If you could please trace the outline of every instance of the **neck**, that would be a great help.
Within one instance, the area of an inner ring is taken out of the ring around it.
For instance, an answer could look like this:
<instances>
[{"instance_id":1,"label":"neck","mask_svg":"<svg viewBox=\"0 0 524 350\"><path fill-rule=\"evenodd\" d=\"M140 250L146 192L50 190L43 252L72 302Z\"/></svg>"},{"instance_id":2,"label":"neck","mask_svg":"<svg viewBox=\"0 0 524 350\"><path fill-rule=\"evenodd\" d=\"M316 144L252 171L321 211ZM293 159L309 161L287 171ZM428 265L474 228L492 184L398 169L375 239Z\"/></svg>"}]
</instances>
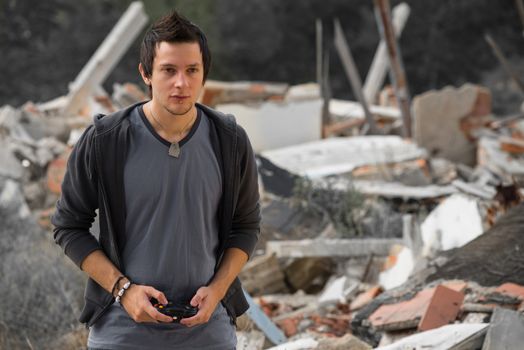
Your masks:
<instances>
[{"instance_id":1,"label":"neck","mask_svg":"<svg viewBox=\"0 0 524 350\"><path fill-rule=\"evenodd\" d=\"M197 110L195 105L184 114L175 114L164 108L156 105L153 101L150 101L142 106L147 118L157 133L170 142L179 141L186 136L196 119L197 114Z\"/></svg>"}]
</instances>

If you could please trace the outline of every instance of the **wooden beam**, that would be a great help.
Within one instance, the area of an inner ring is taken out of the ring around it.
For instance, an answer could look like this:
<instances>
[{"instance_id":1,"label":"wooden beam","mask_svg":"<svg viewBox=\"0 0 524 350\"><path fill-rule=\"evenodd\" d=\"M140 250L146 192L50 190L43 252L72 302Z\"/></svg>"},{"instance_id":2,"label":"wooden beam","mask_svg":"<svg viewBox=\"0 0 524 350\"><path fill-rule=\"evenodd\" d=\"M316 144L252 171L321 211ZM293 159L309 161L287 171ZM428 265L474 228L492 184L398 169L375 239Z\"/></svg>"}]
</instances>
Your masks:
<instances>
[{"instance_id":1,"label":"wooden beam","mask_svg":"<svg viewBox=\"0 0 524 350\"><path fill-rule=\"evenodd\" d=\"M399 107L403 117L403 136L410 139L412 135L411 116L410 106L411 107L410 97L407 84L407 80L404 69L400 52L400 48L397 42L391 20L389 0L374 0L375 8L375 12L380 33L382 38L386 42L390 65L390 78L393 83Z\"/></svg>"},{"instance_id":2,"label":"wooden beam","mask_svg":"<svg viewBox=\"0 0 524 350\"><path fill-rule=\"evenodd\" d=\"M74 115L85 105L88 98L95 89L102 84L113 69L144 27L148 20L142 1L134 1L129 7L78 75L75 80L70 86L69 93L67 97L67 103L64 109L65 114Z\"/></svg>"},{"instance_id":3,"label":"wooden beam","mask_svg":"<svg viewBox=\"0 0 524 350\"><path fill-rule=\"evenodd\" d=\"M368 108L367 103L363 95L361 79L354 61L351 52L344 35L339 21L336 19L334 23L335 27L335 46L338 52L347 76L351 84L353 92L362 106L365 114L367 124L369 125L369 133L376 134L377 130L374 119Z\"/></svg>"},{"instance_id":4,"label":"wooden beam","mask_svg":"<svg viewBox=\"0 0 524 350\"><path fill-rule=\"evenodd\" d=\"M326 257L365 257L371 254L378 256L388 256L391 246L404 243L401 239L382 239L368 238L366 239L309 239L281 241L268 241L266 245L266 254L274 254L279 258Z\"/></svg>"},{"instance_id":5,"label":"wooden beam","mask_svg":"<svg viewBox=\"0 0 524 350\"><path fill-rule=\"evenodd\" d=\"M364 84L363 91L366 101L371 104L373 103L379 91L383 84L389 66L388 62L387 49L385 41L382 38L377 49ZM402 31L410 13L410 9L409 5L405 3L401 3L393 8L393 25L396 37L400 37Z\"/></svg>"}]
</instances>

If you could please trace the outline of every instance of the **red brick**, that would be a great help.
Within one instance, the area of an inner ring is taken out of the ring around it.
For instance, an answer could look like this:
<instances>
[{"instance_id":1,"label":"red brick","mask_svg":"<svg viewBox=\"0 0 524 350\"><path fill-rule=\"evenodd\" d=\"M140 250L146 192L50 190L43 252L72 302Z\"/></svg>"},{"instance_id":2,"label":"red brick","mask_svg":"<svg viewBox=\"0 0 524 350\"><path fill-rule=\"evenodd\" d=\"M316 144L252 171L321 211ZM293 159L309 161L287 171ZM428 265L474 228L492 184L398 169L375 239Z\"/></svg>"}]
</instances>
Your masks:
<instances>
[{"instance_id":1,"label":"red brick","mask_svg":"<svg viewBox=\"0 0 524 350\"><path fill-rule=\"evenodd\" d=\"M379 330L399 330L419 327L417 328L421 330L427 330L444 325L454 320L460 310L464 296L463 292L458 292L442 285L440 285L434 288L423 290L418 293L410 300L394 304L383 305L374 312L369 318L372 325Z\"/></svg>"},{"instance_id":2,"label":"red brick","mask_svg":"<svg viewBox=\"0 0 524 350\"><path fill-rule=\"evenodd\" d=\"M419 330L424 331L436 328L450 323L455 320L460 310L464 298L464 294L439 284L435 289L428 306L418 326Z\"/></svg>"},{"instance_id":3,"label":"red brick","mask_svg":"<svg viewBox=\"0 0 524 350\"><path fill-rule=\"evenodd\" d=\"M468 285L467 282L461 281L449 281L447 282L443 282L442 285L451 289L458 292L464 292Z\"/></svg>"},{"instance_id":4,"label":"red brick","mask_svg":"<svg viewBox=\"0 0 524 350\"><path fill-rule=\"evenodd\" d=\"M399 330L413 328L417 327L424 312L425 311L433 293L434 289L427 289L419 292L410 300L401 302L394 304L383 305L376 310L369 318L372 325L379 330Z\"/></svg>"},{"instance_id":5,"label":"red brick","mask_svg":"<svg viewBox=\"0 0 524 350\"><path fill-rule=\"evenodd\" d=\"M495 292L519 298L519 299L524 300L524 286L519 285L514 283L504 283L496 289L495 288Z\"/></svg>"}]
</instances>

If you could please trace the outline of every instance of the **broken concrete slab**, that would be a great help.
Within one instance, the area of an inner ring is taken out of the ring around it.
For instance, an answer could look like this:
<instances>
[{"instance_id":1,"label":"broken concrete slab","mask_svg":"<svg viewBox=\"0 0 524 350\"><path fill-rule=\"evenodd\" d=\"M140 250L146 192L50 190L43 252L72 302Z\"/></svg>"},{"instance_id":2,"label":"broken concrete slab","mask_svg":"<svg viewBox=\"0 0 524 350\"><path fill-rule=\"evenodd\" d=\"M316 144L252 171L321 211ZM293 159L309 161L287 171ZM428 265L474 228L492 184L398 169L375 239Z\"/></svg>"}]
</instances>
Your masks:
<instances>
[{"instance_id":1,"label":"broken concrete slab","mask_svg":"<svg viewBox=\"0 0 524 350\"><path fill-rule=\"evenodd\" d=\"M255 105L231 104L221 104L216 107L221 112L234 115L237 121L246 131L249 136L253 149L258 152L294 145L321 139L321 112L322 102L319 97L318 99L296 101L288 103L274 102L270 101ZM275 125L280 125L276 130Z\"/></svg>"},{"instance_id":2,"label":"broken concrete slab","mask_svg":"<svg viewBox=\"0 0 524 350\"><path fill-rule=\"evenodd\" d=\"M479 141L478 146L478 164L484 166L498 175L503 177L505 174L509 175L524 176L524 159L512 156L502 150L501 147L500 140L486 137L482 137Z\"/></svg>"},{"instance_id":3,"label":"broken concrete slab","mask_svg":"<svg viewBox=\"0 0 524 350\"><path fill-rule=\"evenodd\" d=\"M451 249L463 246L483 233L483 219L480 212L477 200L465 195L458 193L447 198L438 205L428 216L421 226L421 233L424 244L423 251L423 255L429 256L438 251Z\"/></svg>"},{"instance_id":4,"label":"broken concrete slab","mask_svg":"<svg viewBox=\"0 0 524 350\"><path fill-rule=\"evenodd\" d=\"M414 138L419 145L425 148L433 155L469 165L474 165L476 161L475 145L469 138L469 130L463 130L476 127L468 120L478 120L483 123L485 117L491 113L491 96L489 90L480 86L466 84L459 88L447 87L438 91L430 91L417 96L413 100L413 112L415 120L414 127Z\"/></svg>"},{"instance_id":5,"label":"broken concrete slab","mask_svg":"<svg viewBox=\"0 0 524 350\"><path fill-rule=\"evenodd\" d=\"M485 338L482 350L497 350L501 349L512 350L521 350L524 343L524 319L520 313L502 308L496 308L493 313L491 318L490 325Z\"/></svg>"},{"instance_id":6,"label":"broken concrete slab","mask_svg":"<svg viewBox=\"0 0 524 350\"><path fill-rule=\"evenodd\" d=\"M292 241L267 241L266 254L274 254L278 257L296 258L305 257L352 257L367 256L371 254L378 256L388 256L390 247L395 244L401 244L403 240L397 239L308 239Z\"/></svg>"},{"instance_id":7,"label":"broken concrete slab","mask_svg":"<svg viewBox=\"0 0 524 350\"><path fill-rule=\"evenodd\" d=\"M402 350L407 349L420 350L424 349L443 350L457 350L478 349L482 344L489 324L455 324L453 325L446 325L436 329L412 335L390 345L377 348L377 350Z\"/></svg>"},{"instance_id":8,"label":"broken concrete slab","mask_svg":"<svg viewBox=\"0 0 524 350\"><path fill-rule=\"evenodd\" d=\"M454 186L440 186L436 185L422 186L408 186L401 183L393 182L376 181L356 180L351 183L354 185L355 189L364 194L369 195L376 195L388 198L421 199L435 198L447 196L458 192Z\"/></svg>"},{"instance_id":9,"label":"broken concrete slab","mask_svg":"<svg viewBox=\"0 0 524 350\"><path fill-rule=\"evenodd\" d=\"M425 150L420 148L414 144L397 136L362 136L358 137L340 137L310 142L262 152L261 155L277 166L293 174L313 178L350 172L360 166L394 163L413 159L424 158L428 155Z\"/></svg>"},{"instance_id":10,"label":"broken concrete slab","mask_svg":"<svg viewBox=\"0 0 524 350\"><path fill-rule=\"evenodd\" d=\"M304 100L310 100L317 99L321 98L320 86L316 83L305 83L307 84L292 85L287 91L284 100L287 102L297 101Z\"/></svg>"}]
</instances>

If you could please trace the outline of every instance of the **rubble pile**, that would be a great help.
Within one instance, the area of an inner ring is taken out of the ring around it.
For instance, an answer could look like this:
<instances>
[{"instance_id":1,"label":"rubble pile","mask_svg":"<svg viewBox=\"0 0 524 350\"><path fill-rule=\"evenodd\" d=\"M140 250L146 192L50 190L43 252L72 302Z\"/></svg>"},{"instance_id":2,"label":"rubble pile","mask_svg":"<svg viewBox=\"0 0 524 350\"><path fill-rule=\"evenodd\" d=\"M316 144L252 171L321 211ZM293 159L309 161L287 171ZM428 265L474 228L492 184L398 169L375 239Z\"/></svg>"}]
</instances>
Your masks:
<instances>
[{"instance_id":1,"label":"rubble pile","mask_svg":"<svg viewBox=\"0 0 524 350\"><path fill-rule=\"evenodd\" d=\"M488 88L472 84L427 92L413 99L411 106L414 127L411 138L403 99L393 100L395 89L388 86L379 91L388 68L384 41L377 52L372 81L366 82L358 101L330 100L325 84L294 85L264 82L207 82L200 101L235 116L248 133L257 157L262 209L261 236L254 256L240 274L250 308L238 323L238 349L482 349L519 349L524 332L524 262L521 252L524 168L524 115L494 116L491 109L491 94ZM72 147L97 113L107 114L149 97L136 84L116 84L110 96L100 86L120 56L111 54L105 41L91 60L106 63L102 66L89 62L76 79L69 94L44 103L28 103L17 109L7 105L0 108L0 215L3 225L0 237L0 261L3 269L0 290L5 297L0 309L0 348L23 346L77 347L85 342L86 331L71 327L82 303L82 275L52 244L50 221ZM146 19L140 3L133 3L120 28L133 25L135 33L111 32L108 42L116 43L120 54L133 39ZM337 45L345 65L352 66L343 45ZM351 69L347 72L355 88L362 85ZM410 13L405 4L399 4L404 19Z\"/></svg>"}]
</instances>

